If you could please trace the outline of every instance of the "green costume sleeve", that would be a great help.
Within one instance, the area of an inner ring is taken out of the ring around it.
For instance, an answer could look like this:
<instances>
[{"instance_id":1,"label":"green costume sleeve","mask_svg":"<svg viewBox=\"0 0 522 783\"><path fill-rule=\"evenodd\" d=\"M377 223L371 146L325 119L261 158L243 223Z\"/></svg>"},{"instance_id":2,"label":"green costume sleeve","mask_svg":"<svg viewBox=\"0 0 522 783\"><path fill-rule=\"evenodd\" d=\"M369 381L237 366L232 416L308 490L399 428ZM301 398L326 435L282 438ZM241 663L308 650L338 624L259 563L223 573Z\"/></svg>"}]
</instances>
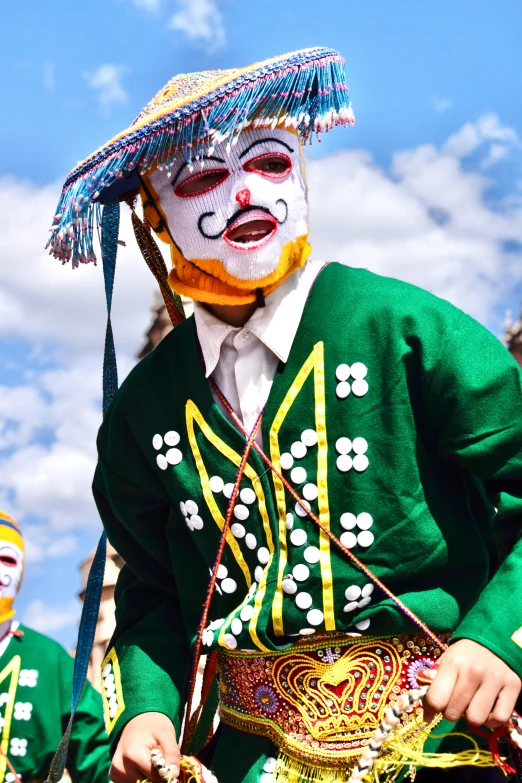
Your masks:
<instances>
[{"instance_id":1,"label":"green costume sleeve","mask_svg":"<svg viewBox=\"0 0 522 783\"><path fill-rule=\"evenodd\" d=\"M101 697L88 681L86 682L76 714L72 729L67 764L67 768L73 783L107 783L110 764L110 758L107 737L103 723ZM59 679L61 694L62 716L62 726L64 731L70 716L73 668L74 664L70 656L63 649L60 653L59 669L60 675Z\"/></svg>"},{"instance_id":2,"label":"green costume sleeve","mask_svg":"<svg viewBox=\"0 0 522 783\"><path fill-rule=\"evenodd\" d=\"M472 319L455 310L453 316L444 332L444 348L437 365L433 367L428 395L428 406L432 435L440 456L454 461L463 468L463 484L466 472L475 477L497 512L488 532L495 548L498 567L476 603L457 628L452 639L467 638L485 645L522 676L522 373L511 355L492 334ZM470 504L474 501L469 486Z\"/></svg>"},{"instance_id":3,"label":"green costume sleeve","mask_svg":"<svg viewBox=\"0 0 522 783\"><path fill-rule=\"evenodd\" d=\"M101 429L98 444L100 456L93 487L96 502L109 539L127 563L120 574L116 590L116 630L102 667L102 693L107 731L114 748L122 728L136 715L152 711L164 713L171 719L179 736L182 707L182 693L190 660L190 649L183 622L174 579L172 575L166 530L173 512L157 480L122 417L113 409ZM112 443L125 442L125 452L112 453ZM114 427L118 427L118 437L110 437ZM117 464L118 474L111 467Z\"/></svg>"}]
</instances>

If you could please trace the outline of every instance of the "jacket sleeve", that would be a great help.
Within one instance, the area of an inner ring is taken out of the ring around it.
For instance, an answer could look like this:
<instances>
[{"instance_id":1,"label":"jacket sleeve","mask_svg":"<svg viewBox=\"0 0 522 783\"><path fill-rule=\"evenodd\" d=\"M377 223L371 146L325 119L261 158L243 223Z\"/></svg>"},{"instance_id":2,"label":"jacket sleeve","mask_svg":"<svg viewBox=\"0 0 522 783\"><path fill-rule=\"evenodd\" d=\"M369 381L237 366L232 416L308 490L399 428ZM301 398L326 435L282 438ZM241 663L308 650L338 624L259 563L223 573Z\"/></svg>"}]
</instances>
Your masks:
<instances>
[{"instance_id":1,"label":"jacket sleeve","mask_svg":"<svg viewBox=\"0 0 522 783\"><path fill-rule=\"evenodd\" d=\"M113 751L124 725L136 715L152 711L164 713L171 719L179 737L186 674L190 664L190 648L185 630L170 558L166 529L173 511L163 490L129 430L108 415L102 427L98 441L99 459L93 485L94 496L108 538L126 563L120 573L115 593L116 609L116 628L102 666L102 693L106 726Z\"/></svg>"},{"instance_id":2,"label":"jacket sleeve","mask_svg":"<svg viewBox=\"0 0 522 783\"><path fill-rule=\"evenodd\" d=\"M453 461L478 481L492 506L490 534L496 553L496 570L476 603L465 616L451 639L469 638L490 649L522 676L522 372L510 354L497 338L471 318L452 308L443 334L444 348L430 378L428 405L432 436L440 456Z\"/></svg>"},{"instance_id":3,"label":"jacket sleeve","mask_svg":"<svg viewBox=\"0 0 522 783\"><path fill-rule=\"evenodd\" d=\"M108 783L110 762L109 745L103 722L102 702L100 694L86 681L72 727L67 763L67 769L73 783ZM59 675L60 699L62 707L62 730L66 728L70 714L72 683L74 663L70 655L64 650L60 650L58 663Z\"/></svg>"}]
</instances>

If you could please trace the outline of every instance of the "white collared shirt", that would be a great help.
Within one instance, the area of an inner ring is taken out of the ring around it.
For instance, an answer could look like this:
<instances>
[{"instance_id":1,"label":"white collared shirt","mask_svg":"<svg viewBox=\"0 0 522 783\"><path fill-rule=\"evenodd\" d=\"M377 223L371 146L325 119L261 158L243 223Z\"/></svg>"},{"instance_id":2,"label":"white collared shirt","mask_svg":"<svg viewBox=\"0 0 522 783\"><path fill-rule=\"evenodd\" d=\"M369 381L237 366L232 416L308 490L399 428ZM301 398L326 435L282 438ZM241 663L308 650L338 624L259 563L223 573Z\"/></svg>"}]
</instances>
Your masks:
<instances>
[{"instance_id":1,"label":"white collared shirt","mask_svg":"<svg viewBox=\"0 0 522 783\"><path fill-rule=\"evenodd\" d=\"M265 307L256 309L247 323L242 327L235 327L225 323L213 315L199 303L195 303L194 314L196 327L205 365L206 378L212 377L236 414L242 421L248 432L252 430L268 398L278 363L287 361L301 318L308 295L318 273L325 263L321 261L310 261L301 269L296 271L267 297ZM256 441L262 446L260 429ZM214 397L223 411L223 407L213 391Z\"/></svg>"}]
</instances>

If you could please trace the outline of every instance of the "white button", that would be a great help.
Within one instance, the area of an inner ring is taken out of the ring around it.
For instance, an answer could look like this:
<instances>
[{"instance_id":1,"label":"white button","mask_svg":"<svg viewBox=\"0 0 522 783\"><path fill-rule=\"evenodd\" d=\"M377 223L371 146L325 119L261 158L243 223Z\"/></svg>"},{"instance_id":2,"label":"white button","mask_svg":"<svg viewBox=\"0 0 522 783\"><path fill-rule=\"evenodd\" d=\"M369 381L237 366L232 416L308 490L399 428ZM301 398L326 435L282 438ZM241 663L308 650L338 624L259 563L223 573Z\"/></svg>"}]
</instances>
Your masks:
<instances>
[{"instance_id":1,"label":"white button","mask_svg":"<svg viewBox=\"0 0 522 783\"><path fill-rule=\"evenodd\" d=\"M109 702L109 706L113 705L117 706L117 698L116 694L114 694L110 697Z\"/></svg>"},{"instance_id":2,"label":"white button","mask_svg":"<svg viewBox=\"0 0 522 783\"><path fill-rule=\"evenodd\" d=\"M188 500L185 504L186 510L188 515L192 515L197 514L199 510L197 504L192 500Z\"/></svg>"},{"instance_id":3,"label":"white button","mask_svg":"<svg viewBox=\"0 0 522 783\"><path fill-rule=\"evenodd\" d=\"M351 530L356 526L357 520L354 514L350 513L351 512L346 512L341 516L340 521L341 526L346 530Z\"/></svg>"},{"instance_id":4,"label":"white button","mask_svg":"<svg viewBox=\"0 0 522 783\"><path fill-rule=\"evenodd\" d=\"M242 502L248 505L254 503L256 499L256 495L253 489L249 488L246 488L240 491L240 498Z\"/></svg>"},{"instance_id":5,"label":"white button","mask_svg":"<svg viewBox=\"0 0 522 783\"><path fill-rule=\"evenodd\" d=\"M300 459L304 458L307 452L307 448L305 444L301 441L297 441L292 444L291 449L291 453L295 459Z\"/></svg>"},{"instance_id":6,"label":"white button","mask_svg":"<svg viewBox=\"0 0 522 783\"><path fill-rule=\"evenodd\" d=\"M307 483L303 488L303 495L305 499L309 501L313 501L317 499L318 495L318 489L316 485L312 483Z\"/></svg>"},{"instance_id":7,"label":"white button","mask_svg":"<svg viewBox=\"0 0 522 783\"><path fill-rule=\"evenodd\" d=\"M273 774L266 772L265 772L260 775L260 783L273 783L275 782L275 778Z\"/></svg>"},{"instance_id":8,"label":"white button","mask_svg":"<svg viewBox=\"0 0 522 783\"><path fill-rule=\"evenodd\" d=\"M203 631L202 641L205 646L211 646L214 640L214 636L213 632L209 629L205 629L204 633Z\"/></svg>"},{"instance_id":9,"label":"white button","mask_svg":"<svg viewBox=\"0 0 522 783\"><path fill-rule=\"evenodd\" d=\"M243 628L242 621L237 617L232 620L230 628L232 633L236 636L240 634L242 632Z\"/></svg>"},{"instance_id":10,"label":"white button","mask_svg":"<svg viewBox=\"0 0 522 783\"><path fill-rule=\"evenodd\" d=\"M324 616L322 611L318 609L313 609L308 612L307 617L307 621L313 626L317 626L321 624L324 620Z\"/></svg>"},{"instance_id":11,"label":"white button","mask_svg":"<svg viewBox=\"0 0 522 783\"><path fill-rule=\"evenodd\" d=\"M262 566L257 566L255 569L254 574L255 578L258 583L263 579L264 573Z\"/></svg>"},{"instance_id":12,"label":"white button","mask_svg":"<svg viewBox=\"0 0 522 783\"><path fill-rule=\"evenodd\" d=\"M158 434L157 434L153 436L152 442L154 449L158 450L162 447L163 443L162 435Z\"/></svg>"},{"instance_id":13,"label":"white button","mask_svg":"<svg viewBox=\"0 0 522 783\"><path fill-rule=\"evenodd\" d=\"M305 592L301 592L296 595L295 600L297 607L304 610L309 609L312 604L312 597L309 593Z\"/></svg>"},{"instance_id":14,"label":"white button","mask_svg":"<svg viewBox=\"0 0 522 783\"><path fill-rule=\"evenodd\" d=\"M229 648L234 649L237 647L237 641L235 637L231 634L230 633L226 633L223 638L226 646Z\"/></svg>"},{"instance_id":15,"label":"white button","mask_svg":"<svg viewBox=\"0 0 522 783\"><path fill-rule=\"evenodd\" d=\"M212 492L216 494L222 492L224 487L224 483L223 479L219 476L212 476L209 481L210 487Z\"/></svg>"},{"instance_id":16,"label":"white button","mask_svg":"<svg viewBox=\"0 0 522 783\"><path fill-rule=\"evenodd\" d=\"M347 381L350 376L351 372L349 364L339 364L336 370L336 376L337 380L342 382Z\"/></svg>"},{"instance_id":17,"label":"white button","mask_svg":"<svg viewBox=\"0 0 522 783\"><path fill-rule=\"evenodd\" d=\"M161 454L157 454L157 463L158 467L162 470L166 470L168 467L168 462L165 456Z\"/></svg>"},{"instance_id":18,"label":"white button","mask_svg":"<svg viewBox=\"0 0 522 783\"><path fill-rule=\"evenodd\" d=\"M245 505L239 504L234 507L234 516L238 519L242 521L246 520L249 516L249 510Z\"/></svg>"},{"instance_id":19,"label":"white button","mask_svg":"<svg viewBox=\"0 0 522 783\"><path fill-rule=\"evenodd\" d=\"M257 555L258 559L261 564L264 565L268 562L270 555L269 551L266 547L262 547L258 549Z\"/></svg>"},{"instance_id":20,"label":"white button","mask_svg":"<svg viewBox=\"0 0 522 783\"><path fill-rule=\"evenodd\" d=\"M308 563L313 564L318 562L320 558L320 550L314 546L310 546L305 549L304 554L304 558Z\"/></svg>"},{"instance_id":21,"label":"white button","mask_svg":"<svg viewBox=\"0 0 522 783\"><path fill-rule=\"evenodd\" d=\"M226 483L223 489L223 493L226 498L229 499L232 497L233 492L234 488L234 484L232 483Z\"/></svg>"},{"instance_id":22,"label":"white button","mask_svg":"<svg viewBox=\"0 0 522 783\"><path fill-rule=\"evenodd\" d=\"M351 469L352 465L352 458L347 454L345 455L340 455L337 459L337 467L340 472L347 472Z\"/></svg>"},{"instance_id":23,"label":"white button","mask_svg":"<svg viewBox=\"0 0 522 783\"><path fill-rule=\"evenodd\" d=\"M316 445L318 441L318 436L316 431L312 429L308 429L302 432L301 438L302 442L308 447L312 447Z\"/></svg>"},{"instance_id":24,"label":"white button","mask_svg":"<svg viewBox=\"0 0 522 783\"><path fill-rule=\"evenodd\" d=\"M203 528L203 524L204 524L202 519L199 515L195 514L190 517L190 522L194 529L199 530Z\"/></svg>"},{"instance_id":25,"label":"white button","mask_svg":"<svg viewBox=\"0 0 522 783\"><path fill-rule=\"evenodd\" d=\"M371 596L374 591L374 585L370 583L368 583L363 587L362 592L362 596L365 597Z\"/></svg>"},{"instance_id":26,"label":"white button","mask_svg":"<svg viewBox=\"0 0 522 783\"><path fill-rule=\"evenodd\" d=\"M368 466L369 462L368 458L364 455L356 455L353 460L353 468L358 472L362 472L366 470Z\"/></svg>"},{"instance_id":27,"label":"white button","mask_svg":"<svg viewBox=\"0 0 522 783\"><path fill-rule=\"evenodd\" d=\"M352 449L352 444L351 440L347 437L340 437L336 442L336 450L339 454L343 455L345 454L349 454Z\"/></svg>"},{"instance_id":28,"label":"white button","mask_svg":"<svg viewBox=\"0 0 522 783\"><path fill-rule=\"evenodd\" d=\"M113 719L115 716L118 710L117 705L115 705L109 708L109 714L111 719Z\"/></svg>"},{"instance_id":29,"label":"white button","mask_svg":"<svg viewBox=\"0 0 522 783\"><path fill-rule=\"evenodd\" d=\"M362 437L358 437L353 440L352 448L356 454L365 454L368 448L368 444L366 440Z\"/></svg>"},{"instance_id":30,"label":"white button","mask_svg":"<svg viewBox=\"0 0 522 783\"><path fill-rule=\"evenodd\" d=\"M357 526L362 530L366 530L370 529L373 524L373 519L371 515L367 512L363 512L357 516Z\"/></svg>"},{"instance_id":31,"label":"white button","mask_svg":"<svg viewBox=\"0 0 522 783\"><path fill-rule=\"evenodd\" d=\"M357 397L363 397L367 393L369 388L368 383L362 379L358 379L353 381L352 386L352 390L353 394Z\"/></svg>"},{"instance_id":32,"label":"white button","mask_svg":"<svg viewBox=\"0 0 522 783\"><path fill-rule=\"evenodd\" d=\"M357 607L358 605L356 600L345 605L343 609L344 612L349 612L354 611Z\"/></svg>"},{"instance_id":33,"label":"white button","mask_svg":"<svg viewBox=\"0 0 522 783\"><path fill-rule=\"evenodd\" d=\"M114 675L111 671L104 677L104 682L107 687L112 683L114 683L115 679Z\"/></svg>"},{"instance_id":34,"label":"white button","mask_svg":"<svg viewBox=\"0 0 522 783\"><path fill-rule=\"evenodd\" d=\"M336 388L337 397L341 399L345 399L349 395L350 391L350 384L347 382L339 382Z\"/></svg>"},{"instance_id":35,"label":"white button","mask_svg":"<svg viewBox=\"0 0 522 783\"><path fill-rule=\"evenodd\" d=\"M371 603L371 597L363 597L358 603L358 608L361 609L365 607Z\"/></svg>"},{"instance_id":36,"label":"white button","mask_svg":"<svg viewBox=\"0 0 522 783\"><path fill-rule=\"evenodd\" d=\"M257 541L255 536L251 533L248 533L245 538L245 543L247 547L251 550L255 549L257 545Z\"/></svg>"},{"instance_id":37,"label":"white button","mask_svg":"<svg viewBox=\"0 0 522 783\"><path fill-rule=\"evenodd\" d=\"M230 594L234 593L237 588L237 583L232 578L228 577L221 582L221 588L225 593Z\"/></svg>"},{"instance_id":38,"label":"white button","mask_svg":"<svg viewBox=\"0 0 522 783\"><path fill-rule=\"evenodd\" d=\"M356 545L357 539L355 535L351 532L346 532L341 535L340 540L341 542L346 548L351 549Z\"/></svg>"},{"instance_id":39,"label":"white button","mask_svg":"<svg viewBox=\"0 0 522 783\"><path fill-rule=\"evenodd\" d=\"M221 628L224 623L224 619L223 618L212 621L209 625L209 628L214 631L219 629L220 628Z\"/></svg>"},{"instance_id":40,"label":"white button","mask_svg":"<svg viewBox=\"0 0 522 783\"><path fill-rule=\"evenodd\" d=\"M365 530L358 534L357 539L358 544L363 547L369 547L374 541L374 535L370 530Z\"/></svg>"},{"instance_id":41,"label":"white button","mask_svg":"<svg viewBox=\"0 0 522 783\"><path fill-rule=\"evenodd\" d=\"M304 530L300 529L294 529L290 534L290 539L291 543L295 546L302 546L306 542L307 538L307 534Z\"/></svg>"},{"instance_id":42,"label":"white button","mask_svg":"<svg viewBox=\"0 0 522 783\"><path fill-rule=\"evenodd\" d=\"M358 380L365 378L367 372L367 368L364 364L360 362L355 362L351 367L351 374L353 378Z\"/></svg>"},{"instance_id":43,"label":"white button","mask_svg":"<svg viewBox=\"0 0 522 783\"><path fill-rule=\"evenodd\" d=\"M166 456L167 461L172 465L176 465L180 463L183 457L182 452L176 448L172 448L167 451Z\"/></svg>"},{"instance_id":44,"label":"white button","mask_svg":"<svg viewBox=\"0 0 522 783\"><path fill-rule=\"evenodd\" d=\"M300 484L307 480L307 474L306 470L302 467L294 467L291 472L291 478L292 482L296 484Z\"/></svg>"},{"instance_id":45,"label":"white button","mask_svg":"<svg viewBox=\"0 0 522 783\"><path fill-rule=\"evenodd\" d=\"M217 569L217 578L219 579L223 579L227 577L228 575L228 570L224 564L219 564L218 568Z\"/></svg>"},{"instance_id":46,"label":"white button","mask_svg":"<svg viewBox=\"0 0 522 783\"><path fill-rule=\"evenodd\" d=\"M282 588L284 592L290 595L295 594L297 590L297 586L294 580L289 577L285 577L282 582Z\"/></svg>"},{"instance_id":47,"label":"white button","mask_svg":"<svg viewBox=\"0 0 522 783\"><path fill-rule=\"evenodd\" d=\"M276 764L276 759L273 757L267 757L264 764L263 769L266 772L270 773L274 772Z\"/></svg>"},{"instance_id":48,"label":"white button","mask_svg":"<svg viewBox=\"0 0 522 783\"><path fill-rule=\"evenodd\" d=\"M240 523L233 523L230 528L233 535L237 538L243 538L245 535L246 531L244 526Z\"/></svg>"},{"instance_id":49,"label":"white button","mask_svg":"<svg viewBox=\"0 0 522 783\"><path fill-rule=\"evenodd\" d=\"M287 513L286 518L286 526L288 530L291 530L294 524L294 518L292 514L291 513Z\"/></svg>"},{"instance_id":50,"label":"white button","mask_svg":"<svg viewBox=\"0 0 522 783\"><path fill-rule=\"evenodd\" d=\"M361 594L361 588L355 585L350 585L345 591L345 596L348 601L356 601L360 598Z\"/></svg>"},{"instance_id":51,"label":"white button","mask_svg":"<svg viewBox=\"0 0 522 783\"><path fill-rule=\"evenodd\" d=\"M315 633L315 629L313 628L302 628L304 629L300 629L299 634L302 635L310 635Z\"/></svg>"},{"instance_id":52,"label":"white button","mask_svg":"<svg viewBox=\"0 0 522 783\"><path fill-rule=\"evenodd\" d=\"M245 622L249 622L253 616L254 614L254 608L252 605L248 604L242 608L240 615L242 621Z\"/></svg>"},{"instance_id":53,"label":"white button","mask_svg":"<svg viewBox=\"0 0 522 783\"><path fill-rule=\"evenodd\" d=\"M109 684L105 686L106 691L106 695L108 699L115 693L115 684L113 683L109 683Z\"/></svg>"},{"instance_id":54,"label":"white button","mask_svg":"<svg viewBox=\"0 0 522 783\"><path fill-rule=\"evenodd\" d=\"M280 464L282 469L287 470L291 469L294 463L294 459L291 453L286 452L281 455L280 460Z\"/></svg>"},{"instance_id":55,"label":"white button","mask_svg":"<svg viewBox=\"0 0 522 783\"><path fill-rule=\"evenodd\" d=\"M300 563L295 566L292 571L293 576L296 581L300 582L304 581L309 578L310 571L308 567L304 564Z\"/></svg>"},{"instance_id":56,"label":"white button","mask_svg":"<svg viewBox=\"0 0 522 783\"><path fill-rule=\"evenodd\" d=\"M370 625L370 619L368 618L355 624L355 627L359 630L366 630Z\"/></svg>"},{"instance_id":57,"label":"white button","mask_svg":"<svg viewBox=\"0 0 522 783\"><path fill-rule=\"evenodd\" d=\"M303 499L300 503L296 503L295 510L296 514L301 517L306 517L311 507L309 502Z\"/></svg>"},{"instance_id":58,"label":"white button","mask_svg":"<svg viewBox=\"0 0 522 783\"><path fill-rule=\"evenodd\" d=\"M111 663L107 663L103 669L102 672L102 677L106 678L111 672L112 671L112 667Z\"/></svg>"},{"instance_id":59,"label":"white button","mask_svg":"<svg viewBox=\"0 0 522 783\"><path fill-rule=\"evenodd\" d=\"M180 436L178 432L174 431L170 431L165 434L164 438L165 444L170 447L174 447L178 445L180 441Z\"/></svg>"}]
</instances>

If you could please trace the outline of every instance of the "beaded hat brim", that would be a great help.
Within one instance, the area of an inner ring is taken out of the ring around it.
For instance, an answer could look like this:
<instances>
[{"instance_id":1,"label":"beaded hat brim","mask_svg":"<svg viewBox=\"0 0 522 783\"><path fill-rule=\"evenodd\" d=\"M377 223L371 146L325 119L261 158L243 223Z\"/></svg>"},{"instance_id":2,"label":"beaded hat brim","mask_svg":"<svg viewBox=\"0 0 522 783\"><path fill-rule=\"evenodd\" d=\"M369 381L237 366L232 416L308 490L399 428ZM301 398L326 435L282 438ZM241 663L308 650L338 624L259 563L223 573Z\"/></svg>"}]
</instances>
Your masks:
<instances>
[{"instance_id":1,"label":"beaded hat brim","mask_svg":"<svg viewBox=\"0 0 522 783\"><path fill-rule=\"evenodd\" d=\"M73 266L96 260L93 245L94 225L100 223L98 212L101 204L118 199L139 188L139 173L154 165L170 165L177 155L182 155L192 164L211 154L215 144L228 140L231 146L245 127L293 127L304 141L337 125L353 125L354 119L347 90L343 57L334 50L321 47L308 49L277 57L243 68L184 74L174 77L145 107L131 125L75 167L66 179L51 230L50 253L64 263L72 259Z\"/></svg>"}]
</instances>

